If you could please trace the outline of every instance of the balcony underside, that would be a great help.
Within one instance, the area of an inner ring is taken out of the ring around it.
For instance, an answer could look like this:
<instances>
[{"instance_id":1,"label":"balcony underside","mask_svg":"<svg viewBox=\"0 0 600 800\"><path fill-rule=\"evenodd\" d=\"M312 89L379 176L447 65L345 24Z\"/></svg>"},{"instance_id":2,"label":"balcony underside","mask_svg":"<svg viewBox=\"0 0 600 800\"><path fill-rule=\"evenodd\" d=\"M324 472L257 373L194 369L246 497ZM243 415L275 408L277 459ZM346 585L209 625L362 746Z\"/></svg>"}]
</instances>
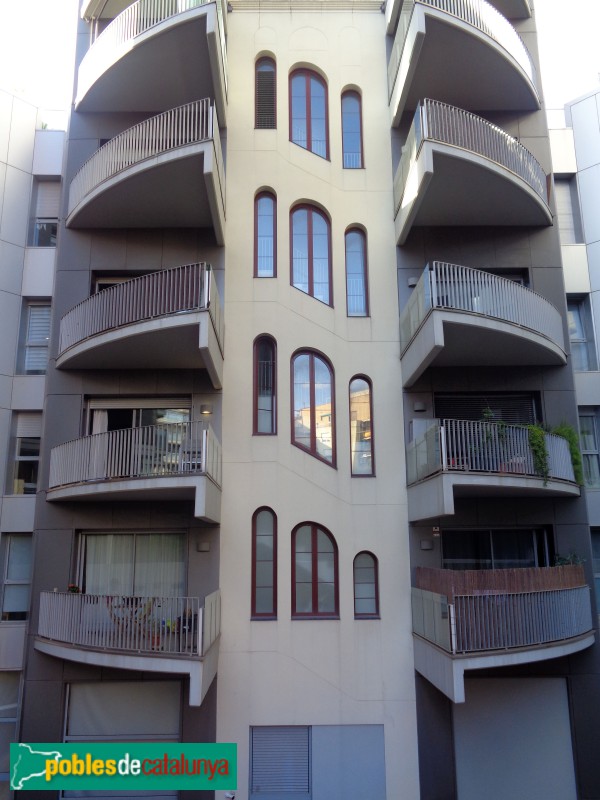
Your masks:
<instances>
[{"instance_id":1,"label":"balcony underside","mask_svg":"<svg viewBox=\"0 0 600 800\"><path fill-rule=\"evenodd\" d=\"M493 6L508 19L523 19L531 17L531 9L530 0L487 0Z\"/></svg>"},{"instance_id":2,"label":"balcony underside","mask_svg":"<svg viewBox=\"0 0 600 800\"><path fill-rule=\"evenodd\" d=\"M213 228L217 244L223 245L225 217L223 197L213 143L209 141L180 147L143 160L100 183L82 199L67 218L67 227L78 228L191 228Z\"/></svg>"},{"instance_id":3,"label":"balcony underside","mask_svg":"<svg viewBox=\"0 0 600 800\"><path fill-rule=\"evenodd\" d=\"M580 493L579 485L567 481L550 478L544 486L543 478L502 472L477 472L465 470L439 472L408 487L408 505L409 521L414 522L454 515L455 511L455 497L475 498L490 497L510 498L527 497L578 497Z\"/></svg>"},{"instance_id":4,"label":"balcony underside","mask_svg":"<svg viewBox=\"0 0 600 800\"><path fill-rule=\"evenodd\" d=\"M226 95L224 74L215 3L175 14L131 40L114 49L99 75L92 75L86 80L85 73L80 69L75 107L79 112L141 112L156 113L191 102L201 97L214 99L221 125L225 127ZM93 44L88 57L93 57Z\"/></svg>"},{"instance_id":5,"label":"balcony underside","mask_svg":"<svg viewBox=\"0 0 600 800\"><path fill-rule=\"evenodd\" d=\"M136 323L95 335L71 347L58 357L56 368L77 369L206 369L216 389L222 388L223 358L210 316L207 310L177 314Z\"/></svg>"},{"instance_id":6,"label":"balcony underside","mask_svg":"<svg viewBox=\"0 0 600 800\"><path fill-rule=\"evenodd\" d=\"M117 16L129 6L131 5L131 0L82 0L81 11L81 16L84 20L93 18L100 19L112 19Z\"/></svg>"},{"instance_id":7,"label":"balcony underside","mask_svg":"<svg viewBox=\"0 0 600 800\"><path fill-rule=\"evenodd\" d=\"M52 657L77 663L120 670L132 670L138 672L146 672L184 675L189 677L189 706L200 706L217 672L219 648L219 640L217 640L203 658L188 656L176 657L159 654L130 654L106 650L99 650L47 640L37 636L34 645L36 650Z\"/></svg>"},{"instance_id":8,"label":"balcony underside","mask_svg":"<svg viewBox=\"0 0 600 800\"><path fill-rule=\"evenodd\" d=\"M509 651L495 651L483 654L463 656L454 656L419 636L413 634L415 669L454 703L465 703L464 677L466 671L508 667L544 661L574 654L593 645L595 640L593 632L568 640Z\"/></svg>"},{"instance_id":9,"label":"balcony underside","mask_svg":"<svg viewBox=\"0 0 600 800\"><path fill-rule=\"evenodd\" d=\"M148 502L189 501L194 502L194 516L207 522L220 523L221 501L221 489L207 476L188 476L180 474L170 476L144 477L90 481L47 489L46 499L51 502L56 501L95 502L126 501Z\"/></svg>"},{"instance_id":10,"label":"balcony underside","mask_svg":"<svg viewBox=\"0 0 600 800\"><path fill-rule=\"evenodd\" d=\"M403 381L404 388L412 386L428 367L503 366L549 366L566 364L566 355L560 346L543 335L519 325L478 314L448 309L431 312L401 357Z\"/></svg>"},{"instance_id":11,"label":"balcony underside","mask_svg":"<svg viewBox=\"0 0 600 800\"><path fill-rule=\"evenodd\" d=\"M395 221L397 243L402 246L413 226L547 226L552 225L552 215L547 204L527 182L510 170L478 154L454 146L428 140L423 143L419 154L410 167L402 200Z\"/></svg>"},{"instance_id":12,"label":"balcony underside","mask_svg":"<svg viewBox=\"0 0 600 800\"><path fill-rule=\"evenodd\" d=\"M404 111L414 110L423 97L430 97L457 107L479 111L492 110L531 111L539 110L540 102L536 88L524 70L508 52L492 38L466 22L442 11L418 4L414 9L391 100L392 125L397 126Z\"/></svg>"}]
</instances>

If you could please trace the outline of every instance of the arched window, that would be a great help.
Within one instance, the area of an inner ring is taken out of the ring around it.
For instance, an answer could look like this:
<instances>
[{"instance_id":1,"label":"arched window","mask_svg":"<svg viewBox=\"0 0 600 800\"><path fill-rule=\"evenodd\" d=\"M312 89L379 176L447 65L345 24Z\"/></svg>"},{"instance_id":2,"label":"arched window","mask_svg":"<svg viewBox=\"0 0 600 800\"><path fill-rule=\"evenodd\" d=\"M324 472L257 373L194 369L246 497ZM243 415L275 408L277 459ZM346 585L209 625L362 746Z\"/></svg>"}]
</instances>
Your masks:
<instances>
[{"instance_id":1,"label":"arched window","mask_svg":"<svg viewBox=\"0 0 600 800\"><path fill-rule=\"evenodd\" d=\"M261 336L254 341L254 399L253 434L276 434L276 342L271 336Z\"/></svg>"},{"instance_id":2,"label":"arched window","mask_svg":"<svg viewBox=\"0 0 600 800\"><path fill-rule=\"evenodd\" d=\"M363 231L357 228L346 231L345 239L346 281L347 303L347 316L369 316L368 296L366 238Z\"/></svg>"},{"instance_id":3,"label":"arched window","mask_svg":"<svg viewBox=\"0 0 600 800\"><path fill-rule=\"evenodd\" d=\"M354 595L354 612L355 618L379 618L378 575L378 567L377 560L373 554L365 551L360 553L355 557L353 567Z\"/></svg>"},{"instance_id":4,"label":"arched window","mask_svg":"<svg viewBox=\"0 0 600 800\"><path fill-rule=\"evenodd\" d=\"M372 411L371 384L366 377L356 376L350 382L349 390L350 412L351 475L356 476L374 476L374 470L373 428Z\"/></svg>"},{"instance_id":5,"label":"arched window","mask_svg":"<svg viewBox=\"0 0 600 800\"><path fill-rule=\"evenodd\" d=\"M362 126L361 113L361 97L356 91L345 91L342 96L341 102L342 110L342 133L343 167L347 169L359 169L363 167Z\"/></svg>"},{"instance_id":6,"label":"arched window","mask_svg":"<svg viewBox=\"0 0 600 800\"><path fill-rule=\"evenodd\" d=\"M258 129L276 129L276 75L275 62L272 58L264 57L257 60L255 67L255 127Z\"/></svg>"},{"instance_id":7,"label":"arched window","mask_svg":"<svg viewBox=\"0 0 600 800\"><path fill-rule=\"evenodd\" d=\"M329 363L322 357L310 351L302 351L295 354L292 359L292 401L293 405L292 442L296 445L329 464L335 467L335 421L333 371Z\"/></svg>"},{"instance_id":8,"label":"arched window","mask_svg":"<svg viewBox=\"0 0 600 800\"><path fill-rule=\"evenodd\" d=\"M254 277L276 277L276 200L274 195L269 192L262 192L255 197L255 244Z\"/></svg>"},{"instance_id":9,"label":"arched window","mask_svg":"<svg viewBox=\"0 0 600 800\"><path fill-rule=\"evenodd\" d=\"M322 617L337 618L339 614L338 585L338 558L337 547L333 536L324 529L314 523L303 523L294 529L292 536L292 617Z\"/></svg>"},{"instance_id":10,"label":"arched window","mask_svg":"<svg viewBox=\"0 0 600 800\"><path fill-rule=\"evenodd\" d=\"M312 206L299 206L291 211L291 282L294 287L322 302L332 306L330 238L330 225L326 215Z\"/></svg>"},{"instance_id":11,"label":"arched window","mask_svg":"<svg viewBox=\"0 0 600 800\"><path fill-rule=\"evenodd\" d=\"M327 99L327 88L323 79L315 73L305 69L301 69L292 73L290 77L290 141L324 158L329 158Z\"/></svg>"},{"instance_id":12,"label":"arched window","mask_svg":"<svg viewBox=\"0 0 600 800\"><path fill-rule=\"evenodd\" d=\"M251 612L252 618L277 618L277 517L270 508L264 507L256 510L252 518L252 585Z\"/></svg>"}]
</instances>

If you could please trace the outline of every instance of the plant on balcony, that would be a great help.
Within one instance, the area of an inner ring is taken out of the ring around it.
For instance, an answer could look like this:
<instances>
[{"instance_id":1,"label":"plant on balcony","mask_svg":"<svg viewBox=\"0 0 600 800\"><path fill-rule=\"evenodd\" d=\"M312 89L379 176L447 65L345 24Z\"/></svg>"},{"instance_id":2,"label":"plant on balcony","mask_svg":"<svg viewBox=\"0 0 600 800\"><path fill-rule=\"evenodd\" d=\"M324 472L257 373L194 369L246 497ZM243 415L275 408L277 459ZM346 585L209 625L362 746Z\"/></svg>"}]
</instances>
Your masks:
<instances>
[{"instance_id":1,"label":"plant on balcony","mask_svg":"<svg viewBox=\"0 0 600 800\"><path fill-rule=\"evenodd\" d=\"M79 594L81 591L80 587L76 584L70 583L67 590L70 593Z\"/></svg>"},{"instance_id":2,"label":"plant on balcony","mask_svg":"<svg viewBox=\"0 0 600 800\"><path fill-rule=\"evenodd\" d=\"M555 566L574 566L581 565L585 563L585 559L582 559L577 553L571 552L564 556L557 554L555 556Z\"/></svg>"},{"instance_id":3,"label":"plant on balcony","mask_svg":"<svg viewBox=\"0 0 600 800\"><path fill-rule=\"evenodd\" d=\"M546 432L540 425L532 424L527 426L529 446L532 452L534 468L537 474L543 478L544 486L546 485L550 476L549 461L549 455L546 443Z\"/></svg>"},{"instance_id":4,"label":"plant on balcony","mask_svg":"<svg viewBox=\"0 0 600 800\"><path fill-rule=\"evenodd\" d=\"M564 438L568 442L575 480L579 486L584 486L583 466L579 443L579 437L577 432L569 423L563 422L553 428L551 432Z\"/></svg>"}]
</instances>

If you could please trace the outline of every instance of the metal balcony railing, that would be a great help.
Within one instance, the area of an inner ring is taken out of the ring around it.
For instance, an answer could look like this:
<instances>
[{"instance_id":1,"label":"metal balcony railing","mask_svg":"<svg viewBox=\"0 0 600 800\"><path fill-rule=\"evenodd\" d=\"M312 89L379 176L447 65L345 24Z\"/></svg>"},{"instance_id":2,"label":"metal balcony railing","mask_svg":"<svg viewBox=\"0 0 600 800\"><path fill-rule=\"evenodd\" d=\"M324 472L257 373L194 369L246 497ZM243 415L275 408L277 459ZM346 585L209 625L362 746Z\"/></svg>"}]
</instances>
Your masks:
<instances>
[{"instance_id":1,"label":"metal balcony railing","mask_svg":"<svg viewBox=\"0 0 600 800\"><path fill-rule=\"evenodd\" d=\"M203 607L198 597L157 597L41 592L38 635L49 640L97 650L108 650L133 654L166 655L189 657L203 657L220 633L220 590L205 596Z\"/></svg>"},{"instance_id":2,"label":"metal balcony railing","mask_svg":"<svg viewBox=\"0 0 600 800\"><path fill-rule=\"evenodd\" d=\"M59 355L63 354L67 349L96 335L132 324L190 311L208 311L221 347L223 343L223 324L218 291L210 265L203 263L196 263L145 275L114 285L91 296L77 305L62 317L60 325Z\"/></svg>"},{"instance_id":3,"label":"metal balcony railing","mask_svg":"<svg viewBox=\"0 0 600 800\"><path fill-rule=\"evenodd\" d=\"M590 632L592 628L592 619L589 587L584 584L583 572L571 567L475 571L429 570L417 569L417 582L420 583L421 572L428 573L424 582L429 588L412 587L413 631L452 654L465 654L530 647L568 640ZM465 577L468 585L471 576L475 577L474 583L485 583L485 587L460 594L444 587L454 576ZM517 591L504 589L507 583L517 584ZM435 591L437 582L444 593ZM440 581L436 580L435 573L439 573ZM567 570L575 570L571 576Z\"/></svg>"},{"instance_id":4,"label":"metal balcony railing","mask_svg":"<svg viewBox=\"0 0 600 800\"><path fill-rule=\"evenodd\" d=\"M208 98L177 107L143 121L119 134L104 145L89 158L75 175L70 184L68 214L70 215L83 199L104 181L141 162L165 152L188 145L212 141L215 149L216 166L222 201L224 205L224 170L218 124L215 111Z\"/></svg>"},{"instance_id":5,"label":"metal balcony railing","mask_svg":"<svg viewBox=\"0 0 600 800\"><path fill-rule=\"evenodd\" d=\"M120 49L129 49L135 39L157 25L192 9L216 2L216 7L221 47L223 75L226 87L228 75L226 45L223 16L222 0L138 0L123 11L106 27L93 43L80 64L78 75L78 95L88 89L113 62Z\"/></svg>"},{"instance_id":6,"label":"metal balcony railing","mask_svg":"<svg viewBox=\"0 0 600 800\"><path fill-rule=\"evenodd\" d=\"M428 315L435 309L449 309L467 312L512 323L545 336L564 349L564 336L561 316L557 309L543 297L514 281L476 269L436 261L426 267L401 315L400 322L401 345L404 351Z\"/></svg>"},{"instance_id":7,"label":"metal balcony railing","mask_svg":"<svg viewBox=\"0 0 600 800\"><path fill-rule=\"evenodd\" d=\"M529 441L528 431L525 426L479 421L444 419L433 421L423 436L407 444L407 480L409 485L439 472L462 472L495 473L544 478L536 470L533 454ZM568 443L562 436L546 433L545 440L548 456L549 478L574 483L575 479Z\"/></svg>"},{"instance_id":8,"label":"metal balcony railing","mask_svg":"<svg viewBox=\"0 0 600 800\"><path fill-rule=\"evenodd\" d=\"M420 5L444 12L470 25L488 36L504 49L518 64L530 80L534 83L536 73L532 59L523 41L509 21L492 6L484 0L404 0L388 66L388 76L389 98L392 96L407 36L415 6Z\"/></svg>"},{"instance_id":9,"label":"metal balcony railing","mask_svg":"<svg viewBox=\"0 0 600 800\"><path fill-rule=\"evenodd\" d=\"M67 442L51 449L49 489L90 482L97 482L118 479L148 478L181 475L207 475L220 487L222 466L221 447L211 427L204 421L195 421L124 429L94 434Z\"/></svg>"},{"instance_id":10,"label":"metal balcony railing","mask_svg":"<svg viewBox=\"0 0 600 800\"><path fill-rule=\"evenodd\" d=\"M401 205L408 175L412 162L417 158L424 140L435 141L479 155L508 170L526 182L547 205L548 199L546 175L538 161L523 145L500 128L469 112L434 100L425 99L416 111L411 128L404 147L394 182L395 216Z\"/></svg>"}]
</instances>

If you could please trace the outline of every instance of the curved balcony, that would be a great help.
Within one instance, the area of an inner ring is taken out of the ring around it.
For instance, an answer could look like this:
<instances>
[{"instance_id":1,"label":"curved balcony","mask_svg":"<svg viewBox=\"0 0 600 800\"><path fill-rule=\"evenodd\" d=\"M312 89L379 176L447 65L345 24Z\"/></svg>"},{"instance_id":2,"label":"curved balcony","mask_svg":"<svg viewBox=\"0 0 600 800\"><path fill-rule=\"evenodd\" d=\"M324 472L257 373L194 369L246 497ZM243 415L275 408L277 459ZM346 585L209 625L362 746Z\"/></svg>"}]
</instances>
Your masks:
<instances>
[{"instance_id":1,"label":"curved balcony","mask_svg":"<svg viewBox=\"0 0 600 800\"><path fill-rule=\"evenodd\" d=\"M226 51L222 0L139 0L118 14L93 43L79 66L75 108L87 112L136 112L161 111L191 102L199 97L214 99L221 125L225 125L227 86Z\"/></svg>"},{"instance_id":2,"label":"curved balcony","mask_svg":"<svg viewBox=\"0 0 600 800\"><path fill-rule=\"evenodd\" d=\"M401 11L388 67L388 80L392 125L397 126L404 110L414 110L421 98L429 96L460 107L493 110L530 111L539 109L540 101L536 86L536 71L530 55L522 40L508 20L485 0L405 0Z\"/></svg>"},{"instance_id":3,"label":"curved balcony","mask_svg":"<svg viewBox=\"0 0 600 800\"><path fill-rule=\"evenodd\" d=\"M412 595L413 629L415 636L415 668L454 702L465 702L464 675L466 670L493 668L543 661L568 655L591 646L594 642L590 594L581 565L560 567L459 571L417 567Z\"/></svg>"},{"instance_id":4,"label":"curved balcony","mask_svg":"<svg viewBox=\"0 0 600 800\"><path fill-rule=\"evenodd\" d=\"M527 19L532 16L530 0L489 0L490 4L494 6L501 14L510 19Z\"/></svg>"},{"instance_id":5,"label":"curved balcony","mask_svg":"<svg viewBox=\"0 0 600 800\"><path fill-rule=\"evenodd\" d=\"M75 228L104 228L203 227L212 228L218 244L224 244L225 204L225 177L217 118L208 99L179 107L143 121L113 138L90 157L76 174L70 183L67 226Z\"/></svg>"},{"instance_id":6,"label":"curved balcony","mask_svg":"<svg viewBox=\"0 0 600 800\"><path fill-rule=\"evenodd\" d=\"M556 365L566 364L562 319L558 310L543 297L511 280L478 270L440 262L434 262L426 267L400 317L401 358L404 387L411 386L429 366L479 366Z\"/></svg>"},{"instance_id":7,"label":"curved balcony","mask_svg":"<svg viewBox=\"0 0 600 800\"><path fill-rule=\"evenodd\" d=\"M413 226L548 226L552 224L552 215L548 205L547 177L538 161L524 146L500 128L473 114L427 98L417 110L404 147L394 182L395 219L397 243L402 246Z\"/></svg>"},{"instance_id":8,"label":"curved balcony","mask_svg":"<svg viewBox=\"0 0 600 800\"><path fill-rule=\"evenodd\" d=\"M190 680L189 702L192 707L200 705L217 672L220 626L220 591L205 596L203 601L196 597L141 597L44 592L40 592L40 612L35 649L57 658L108 668L187 675Z\"/></svg>"},{"instance_id":9,"label":"curved balcony","mask_svg":"<svg viewBox=\"0 0 600 800\"><path fill-rule=\"evenodd\" d=\"M210 265L198 263L152 273L115 285L89 297L65 314L61 320L57 367L71 369L207 369L215 388L221 388L223 365L223 325L218 291Z\"/></svg>"},{"instance_id":10,"label":"curved balcony","mask_svg":"<svg viewBox=\"0 0 600 800\"><path fill-rule=\"evenodd\" d=\"M537 471L527 427L511 424L464 420L444 419L432 420L424 434L407 445L408 508L410 522L454 514L454 497L497 496L501 497L538 496L578 497L581 491L575 480L568 442L558 435L546 433L545 440L549 475L545 476Z\"/></svg>"},{"instance_id":11,"label":"curved balcony","mask_svg":"<svg viewBox=\"0 0 600 800\"><path fill-rule=\"evenodd\" d=\"M195 517L216 523L220 520L221 484L221 447L211 427L204 422L187 422L125 429L94 434L67 442L51 449L48 501L114 501L195 500Z\"/></svg>"}]
</instances>

